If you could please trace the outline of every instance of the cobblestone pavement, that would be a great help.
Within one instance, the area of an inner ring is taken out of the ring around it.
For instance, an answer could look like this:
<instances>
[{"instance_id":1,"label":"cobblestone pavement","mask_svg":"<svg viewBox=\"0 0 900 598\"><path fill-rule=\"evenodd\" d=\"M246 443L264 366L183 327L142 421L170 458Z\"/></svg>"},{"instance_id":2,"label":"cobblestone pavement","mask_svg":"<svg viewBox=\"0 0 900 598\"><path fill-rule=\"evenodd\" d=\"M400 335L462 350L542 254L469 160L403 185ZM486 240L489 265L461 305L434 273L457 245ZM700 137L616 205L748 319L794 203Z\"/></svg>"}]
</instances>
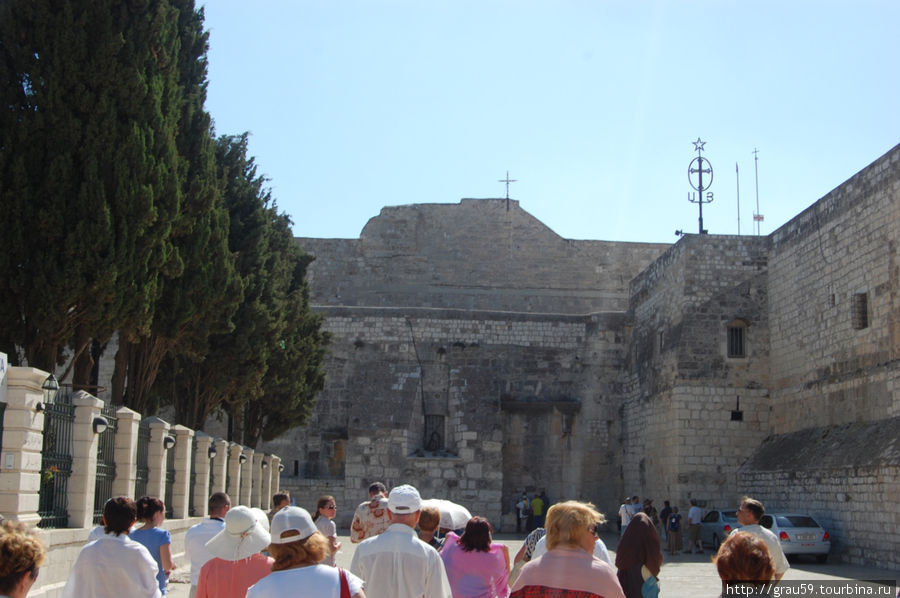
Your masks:
<instances>
[{"instance_id":1,"label":"cobblestone pavement","mask_svg":"<svg viewBox=\"0 0 900 598\"><path fill-rule=\"evenodd\" d=\"M703 554L681 554L672 556L664 552L664 562L660 575L660 598L714 598L720 595L721 589L716 569L710 561L712 554L708 551ZM819 564L810 559L793 563L784 580L794 583L804 582L795 593L787 594L790 598L799 595L809 598L823 595L816 593L810 594L804 590L806 581L818 588L818 582L839 582L849 580L893 580L896 585L900 579L900 572L874 568L840 564ZM189 567L185 563L171 578L167 595L170 598L187 598L189 594ZM338 537L343 545L337 559L338 565L349 568L355 547L346 535ZM513 534L498 534L494 539L507 544L512 558L522 545L523 537ZM614 534L606 534L602 537L613 556L618 537ZM896 598L896 586L890 595L880 594L884 598ZM176 562L184 564L184 559L176 555ZM848 596L846 592L840 596Z\"/></svg>"}]
</instances>

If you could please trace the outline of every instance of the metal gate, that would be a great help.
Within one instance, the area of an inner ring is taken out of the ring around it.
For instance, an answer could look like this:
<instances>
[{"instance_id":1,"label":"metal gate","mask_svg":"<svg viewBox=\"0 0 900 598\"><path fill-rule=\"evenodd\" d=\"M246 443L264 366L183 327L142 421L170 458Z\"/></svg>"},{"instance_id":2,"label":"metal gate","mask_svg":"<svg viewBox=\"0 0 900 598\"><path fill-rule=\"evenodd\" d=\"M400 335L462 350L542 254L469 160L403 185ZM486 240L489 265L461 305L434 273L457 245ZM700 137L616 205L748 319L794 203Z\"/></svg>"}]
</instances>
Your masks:
<instances>
[{"instance_id":1,"label":"metal gate","mask_svg":"<svg viewBox=\"0 0 900 598\"><path fill-rule=\"evenodd\" d=\"M174 447L167 449L165 477L164 502L165 508L167 518L172 518L174 515L173 503L175 475L175 452Z\"/></svg>"},{"instance_id":2,"label":"metal gate","mask_svg":"<svg viewBox=\"0 0 900 598\"><path fill-rule=\"evenodd\" d=\"M189 483L189 506L188 513L190 517L196 516L196 511L194 505L195 491L196 471L197 440L195 436L192 441L192 447L190 461L190 469L191 473Z\"/></svg>"},{"instance_id":3,"label":"metal gate","mask_svg":"<svg viewBox=\"0 0 900 598\"><path fill-rule=\"evenodd\" d=\"M99 434L97 460L93 519L95 524L99 524L102 520L103 508L107 500L112 497L112 489L114 480L116 476L115 451L115 438L117 427L116 407L111 404L105 404L101 411L102 416L106 419L109 425L107 429Z\"/></svg>"},{"instance_id":4,"label":"metal gate","mask_svg":"<svg viewBox=\"0 0 900 598\"><path fill-rule=\"evenodd\" d=\"M75 412L71 393L59 392L54 403L44 404L44 425L38 514L41 519L38 526L42 528L65 528L68 523L68 482L72 472L72 447Z\"/></svg>"},{"instance_id":5,"label":"metal gate","mask_svg":"<svg viewBox=\"0 0 900 598\"><path fill-rule=\"evenodd\" d=\"M135 498L139 498L146 495L149 478L149 449L151 433L148 421L143 420L138 428L138 436L136 460Z\"/></svg>"}]
</instances>

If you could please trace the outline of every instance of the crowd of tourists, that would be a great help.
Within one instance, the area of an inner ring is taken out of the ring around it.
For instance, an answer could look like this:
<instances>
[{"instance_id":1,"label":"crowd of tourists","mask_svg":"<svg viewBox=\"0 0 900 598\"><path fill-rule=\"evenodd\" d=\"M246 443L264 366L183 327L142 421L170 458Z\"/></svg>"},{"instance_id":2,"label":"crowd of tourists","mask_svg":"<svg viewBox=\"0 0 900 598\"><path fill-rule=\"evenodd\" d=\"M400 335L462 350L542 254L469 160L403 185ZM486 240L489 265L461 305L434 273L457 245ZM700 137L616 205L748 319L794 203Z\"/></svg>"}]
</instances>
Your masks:
<instances>
[{"instance_id":1,"label":"crowd of tourists","mask_svg":"<svg viewBox=\"0 0 900 598\"><path fill-rule=\"evenodd\" d=\"M292 504L287 492L274 495L272 511L232 505L228 495L219 491L209 498L209 516L186 532L185 554L190 564L191 598L363 598L370 597L501 598L653 598L659 596L659 575L663 560L658 518L642 509L627 513L613 561L599 534L607 520L591 503L570 500L549 506L540 523L530 532L512 562L506 545L494 541L492 524L482 516L471 517L460 530L441 528L441 513L424 504L417 489L404 483L388 492L382 483L369 487L369 500L357 506L351 527L351 541L357 544L349 570L335 567L335 555L341 548L333 521L337 506L333 495L321 496L313 514ZM168 577L174 569L169 532L162 528L165 506L157 497L114 497L104 504L102 526L96 529L76 559L62 593L65 598L161 597L166 594ZM737 584L765 587L780 580L788 566L776 537L757 524L765 510L760 502L745 496L737 513L743 526L725 540L713 560L725 587ZM35 582L46 553L38 535L21 524L5 521L0 528L0 597L24 598Z\"/></svg>"}]
</instances>

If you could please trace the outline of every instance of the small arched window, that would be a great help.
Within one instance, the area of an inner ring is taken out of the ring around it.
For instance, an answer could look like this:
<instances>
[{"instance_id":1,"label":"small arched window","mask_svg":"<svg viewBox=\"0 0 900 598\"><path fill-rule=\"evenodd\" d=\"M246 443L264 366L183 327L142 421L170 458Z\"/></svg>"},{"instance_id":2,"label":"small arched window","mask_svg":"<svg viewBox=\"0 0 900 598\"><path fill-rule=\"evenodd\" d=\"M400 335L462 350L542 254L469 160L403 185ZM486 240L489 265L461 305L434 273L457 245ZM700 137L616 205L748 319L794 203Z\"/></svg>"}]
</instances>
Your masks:
<instances>
[{"instance_id":1,"label":"small arched window","mask_svg":"<svg viewBox=\"0 0 900 598\"><path fill-rule=\"evenodd\" d=\"M728 323L727 328L727 358L747 358L747 331L749 327L749 322L745 319L741 318L737 318Z\"/></svg>"}]
</instances>

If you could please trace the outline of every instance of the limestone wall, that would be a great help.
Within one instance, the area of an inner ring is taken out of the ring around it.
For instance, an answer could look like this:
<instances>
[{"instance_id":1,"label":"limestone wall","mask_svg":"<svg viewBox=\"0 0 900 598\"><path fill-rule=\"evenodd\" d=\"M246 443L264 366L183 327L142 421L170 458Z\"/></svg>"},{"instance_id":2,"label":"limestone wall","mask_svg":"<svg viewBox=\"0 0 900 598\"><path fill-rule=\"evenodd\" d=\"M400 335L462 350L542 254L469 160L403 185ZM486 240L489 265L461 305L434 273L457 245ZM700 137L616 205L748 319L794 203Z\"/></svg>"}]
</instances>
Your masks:
<instances>
[{"instance_id":1,"label":"limestone wall","mask_svg":"<svg viewBox=\"0 0 900 598\"><path fill-rule=\"evenodd\" d=\"M811 206L772 235L772 252L769 266L772 374L775 431L782 434L808 426L871 420L900 415L900 396L894 383L897 359L900 354L900 304L898 298L900 219L900 145ZM865 295L865 326L857 321L856 310L861 295Z\"/></svg>"},{"instance_id":2,"label":"limestone wall","mask_svg":"<svg viewBox=\"0 0 900 598\"><path fill-rule=\"evenodd\" d=\"M297 239L306 252L324 258L313 262L308 272L314 305L443 307L541 313L584 314L602 311L623 311L627 308L627 282L669 247L663 244L565 240L521 208L519 202L496 199L464 199L458 204L421 204L383 208L379 215L369 221L358 240Z\"/></svg>"}]
</instances>

